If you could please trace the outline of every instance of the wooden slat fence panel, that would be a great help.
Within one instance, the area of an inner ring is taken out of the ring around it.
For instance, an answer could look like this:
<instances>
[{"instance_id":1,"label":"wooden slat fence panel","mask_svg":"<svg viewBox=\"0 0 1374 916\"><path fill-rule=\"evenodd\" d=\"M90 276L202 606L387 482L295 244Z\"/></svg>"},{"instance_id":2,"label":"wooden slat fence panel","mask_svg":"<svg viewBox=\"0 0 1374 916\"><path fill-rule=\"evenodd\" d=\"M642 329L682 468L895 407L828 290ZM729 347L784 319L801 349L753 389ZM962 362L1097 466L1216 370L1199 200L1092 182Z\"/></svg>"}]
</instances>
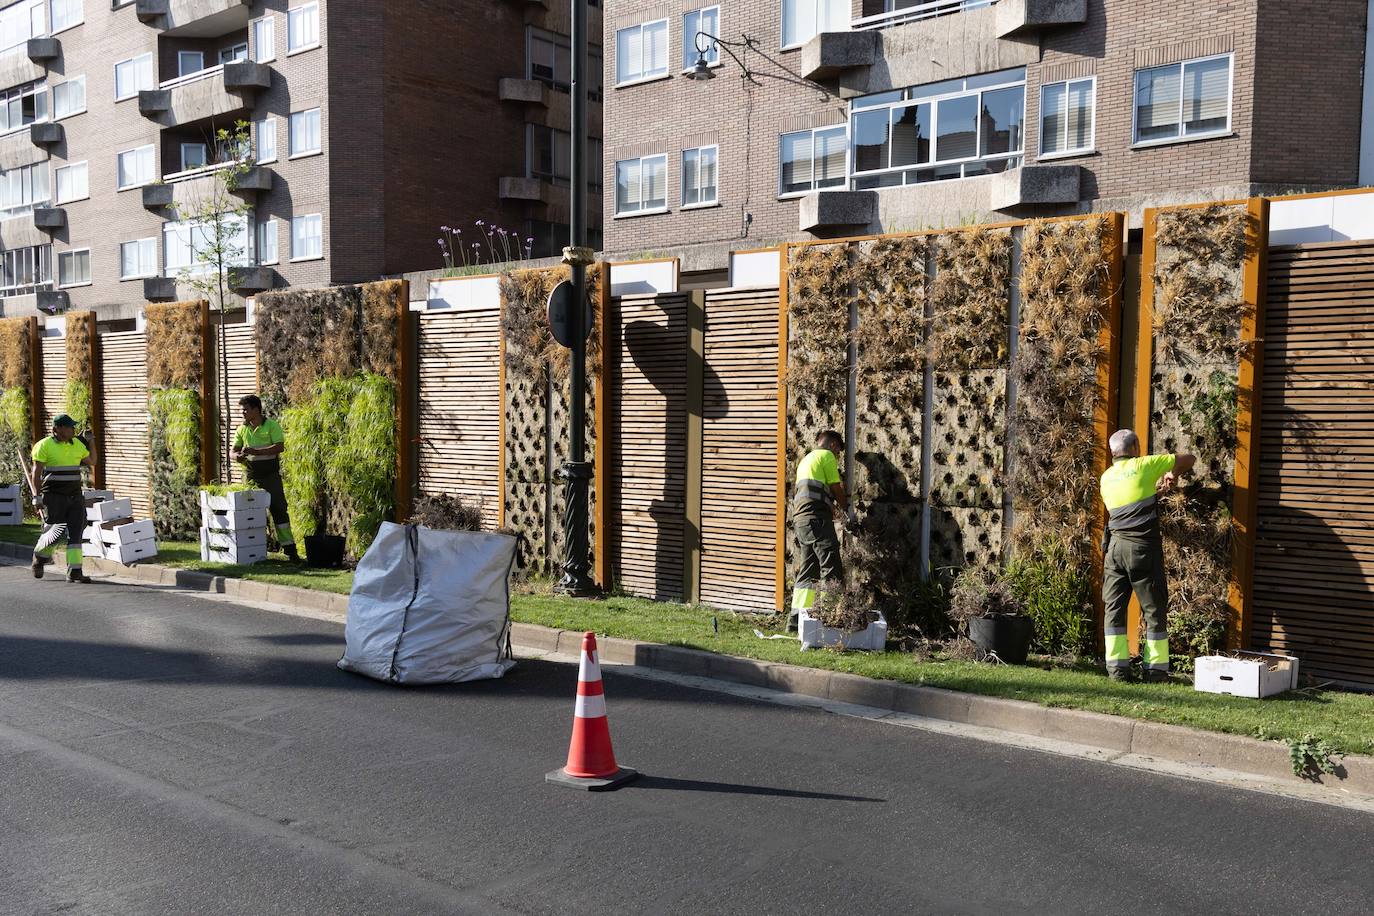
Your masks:
<instances>
[{"instance_id":1,"label":"wooden slat fence panel","mask_svg":"<svg viewBox=\"0 0 1374 916\"><path fill-rule=\"evenodd\" d=\"M458 495L468 502L481 506L485 527L497 526L500 498L500 435L501 417L499 309L473 311L436 311L422 313L419 322L419 488L422 493Z\"/></svg>"},{"instance_id":2,"label":"wooden slat fence panel","mask_svg":"<svg viewBox=\"0 0 1374 916\"><path fill-rule=\"evenodd\" d=\"M779 294L777 289L740 291L721 290L708 293L706 307L701 534L701 601L726 608L755 611L776 611L776 573L775 550L777 465L778 337Z\"/></svg>"},{"instance_id":3,"label":"wooden slat fence panel","mask_svg":"<svg viewBox=\"0 0 1374 916\"><path fill-rule=\"evenodd\" d=\"M612 575L617 583L633 594L661 600L683 599L686 463L687 357L688 339L686 294L622 297L614 310L619 317L620 357L612 378L612 450L608 484L610 498Z\"/></svg>"},{"instance_id":4,"label":"wooden slat fence panel","mask_svg":"<svg viewBox=\"0 0 1374 916\"><path fill-rule=\"evenodd\" d=\"M40 412L41 424L46 433L50 429L53 418L62 412L64 405L64 393L66 378L66 339L62 337L45 337L41 342L42 404L36 406Z\"/></svg>"},{"instance_id":5,"label":"wooden slat fence panel","mask_svg":"<svg viewBox=\"0 0 1374 916\"><path fill-rule=\"evenodd\" d=\"M257 392L257 354L254 325L236 324L225 328L225 349L228 360L228 375L229 415L223 416L225 409L223 396L218 396L215 407L219 421L219 439L216 444L216 453L223 461L224 443L241 424L241 411L238 405L239 398ZM235 482L242 482L246 479L243 466L231 461L231 479ZM216 366L215 371L217 379L220 367Z\"/></svg>"},{"instance_id":6,"label":"wooden slat fence panel","mask_svg":"<svg viewBox=\"0 0 1374 916\"><path fill-rule=\"evenodd\" d=\"M1261 392L1260 453L1252 637L1254 647L1298 654L1305 671L1317 677L1367 687L1374 686L1374 443L1374 335L1365 333L1374 296L1374 241L1280 247L1270 250Z\"/></svg>"},{"instance_id":7,"label":"wooden slat fence panel","mask_svg":"<svg viewBox=\"0 0 1374 916\"><path fill-rule=\"evenodd\" d=\"M104 460L106 488L112 490L118 497L131 499L136 518L150 518L146 350L145 335L141 332L123 332L102 335L101 344L104 414Z\"/></svg>"}]
</instances>

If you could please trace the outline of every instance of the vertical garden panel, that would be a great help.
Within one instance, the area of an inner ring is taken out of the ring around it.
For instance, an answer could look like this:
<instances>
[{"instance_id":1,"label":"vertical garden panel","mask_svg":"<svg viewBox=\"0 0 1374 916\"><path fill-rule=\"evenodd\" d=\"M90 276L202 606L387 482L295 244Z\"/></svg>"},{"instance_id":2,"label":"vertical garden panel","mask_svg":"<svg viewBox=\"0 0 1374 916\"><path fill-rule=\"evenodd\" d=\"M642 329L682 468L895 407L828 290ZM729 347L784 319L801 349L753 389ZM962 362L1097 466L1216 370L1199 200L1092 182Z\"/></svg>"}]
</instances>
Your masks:
<instances>
[{"instance_id":1,"label":"vertical garden panel","mask_svg":"<svg viewBox=\"0 0 1374 916\"><path fill-rule=\"evenodd\" d=\"M0 320L0 485L8 486L20 483L23 479L30 449L39 428L37 413L41 411L41 404L35 402L38 342L38 327L35 318L19 317Z\"/></svg>"},{"instance_id":2,"label":"vertical garden panel","mask_svg":"<svg viewBox=\"0 0 1374 916\"><path fill-rule=\"evenodd\" d=\"M101 473L103 445L100 415L98 341L96 316L94 312L67 312L64 352L62 412L68 413L77 423L79 433L88 437L94 454L95 463L89 479L95 486L101 486Z\"/></svg>"},{"instance_id":3,"label":"vertical garden panel","mask_svg":"<svg viewBox=\"0 0 1374 916\"><path fill-rule=\"evenodd\" d=\"M198 491L204 475L204 419L207 406L203 401L206 364L206 308L203 300L166 304L151 304L146 308L147 376L150 498L156 508L153 519L160 538L192 539L198 529L200 516Z\"/></svg>"},{"instance_id":4,"label":"vertical garden panel","mask_svg":"<svg viewBox=\"0 0 1374 916\"><path fill-rule=\"evenodd\" d=\"M104 486L118 496L132 499L134 515L143 519L151 516L149 485L149 435L147 389L148 383L145 337L141 331L103 334L100 340L102 395L104 410L102 463L105 477Z\"/></svg>"}]
</instances>

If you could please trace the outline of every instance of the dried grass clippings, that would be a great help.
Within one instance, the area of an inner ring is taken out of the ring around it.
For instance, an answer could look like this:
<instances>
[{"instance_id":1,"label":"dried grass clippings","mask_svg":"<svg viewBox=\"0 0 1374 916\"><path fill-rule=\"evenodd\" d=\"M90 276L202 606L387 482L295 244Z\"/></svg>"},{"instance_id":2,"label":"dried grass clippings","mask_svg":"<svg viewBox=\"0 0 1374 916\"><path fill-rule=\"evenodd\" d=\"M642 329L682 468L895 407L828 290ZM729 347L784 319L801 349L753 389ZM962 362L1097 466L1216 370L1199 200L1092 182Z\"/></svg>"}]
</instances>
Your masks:
<instances>
[{"instance_id":1,"label":"dried grass clippings","mask_svg":"<svg viewBox=\"0 0 1374 916\"><path fill-rule=\"evenodd\" d=\"M0 319L0 389L18 388L31 389L32 381L32 356L31 345L32 323L28 318L17 318Z\"/></svg>"},{"instance_id":2,"label":"dried grass clippings","mask_svg":"<svg viewBox=\"0 0 1374 916\"><path fill-rule=\"evenodd\" d=\"M1248 212L1243 205L1218 205L1201 208L1184 208L1160 212L1157 221L1156 243L1158 251L1154 273L1153 327L1157 364L1234 363L1245 353L1247 345L1240 340L1241 323L1250 311L1242 296L1243 268L1249 224Z\"/></svg>"},{"instance_id":3,"label":"dried grass clippings","mask_svg":"<svg viewBox=\"0 0 1374 916\"><path fill-rule=\"evenodd\" d=\"M88 311L70 312L66 314L66 377L68 381L81 382L89 386L93 382L95 358L92 313Z\"/></svg>"},{"instance_id":4,"label":"dried grass clippings","mask_svg":"<svg viewBox=\"0 0 1374 916\"><path fill-rule=\"evenodd\" d=\"M202 301L189 301L180 303L149 304L145 310L148 384L150 388L182 388L199 390L203 375Z\"/></svg>"},{"instance_id":5,"label":"dried grass clippings","mask_svg":"<svg viewBox=\"0 0 1374 916\"><path fill-rule=\"evenodd\" d=\"M940 235L935 248L936 272L932 290L933 314L928 337L928 352L936 368L943 370L1004 366L1008 350L1012 237L1007 230L975 228Z\"/></svg>"}]
</instances>

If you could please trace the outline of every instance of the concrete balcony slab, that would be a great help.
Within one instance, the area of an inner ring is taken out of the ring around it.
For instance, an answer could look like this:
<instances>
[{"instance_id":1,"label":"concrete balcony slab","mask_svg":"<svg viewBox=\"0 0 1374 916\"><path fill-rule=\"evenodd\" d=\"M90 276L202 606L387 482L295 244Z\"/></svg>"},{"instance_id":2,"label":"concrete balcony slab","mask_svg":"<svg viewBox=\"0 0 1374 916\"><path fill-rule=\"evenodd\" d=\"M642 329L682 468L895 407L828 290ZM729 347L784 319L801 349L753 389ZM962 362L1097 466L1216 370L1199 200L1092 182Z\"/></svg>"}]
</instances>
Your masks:
<instances>
[{"instance_id":1,"label":"concrete balcony slab","mask_svg":"<svg viewBox=\"0 0 1374 916\"><path fill-rule=\"evenodd\" d=\"M142 203L145 208L154 209L171 206L174 202L173 186L165 184L152 184L143 186L141 190Z\"/></svg>"},{"instance_id":2,"label":"concrete balcony slab","mask_svg":"<svg viewBox=\"0 0 1374 916\"><path fill-rule=\"evenodd\" d=\"M47 73L46 68L42 62L30 59L26 54L11 54L0 58L0 88L6 88L18 86L45 78Z\"/></svg>"},{"instance_id":3,"label":"concrete balcony slab","mask_svg":"<svg viewBox=\"0 0 1374 916\"><path fill-rule=\"evenodd\" d=\"M549 202L550 184L538 178L514 177L501 177L499 181L499 196L502 200L521 201L544 204Z\"/></svg>"},{"instance_id":4,"label":"concrete balcony slab","mask_svg":"<svg viewBox=\"0 0 1374 916\"><path fill-rule=\"evenodd\" d=\"M164 126L173 127L245 112L253 106L257 92L271 86L271 69L257 62L236 62L208 72L202 77L173 82L165 88L140 91L139 96L139 113Z\"/></svg>"},{"instance_id":5,"label":"concrete balcony slab","mask_svg":"<svg viewBox=\"0 0 1374 916\"><path fill-rule=\"evenodd\" d=\"M249 0L136 0L136 14L139 20L172 36L197 37L219 37L247 25L251 8Z\"/></svg>"},{"instance_id":6,"label":"concrete balcony slab","mask_svg":"<svg viewBox=\"0 0 1374 916\"><path fill-rule=\"evenodd\" d=\"M33 221L36 228L49 232L65 227L68 223L65 209L57 207L40 207L33 210Z\"/></svg>"},{"instance_id":7,"label":"concrete balcony slab","mask_svg":"<svg viewBox=\"0 0 1374 916\"><path fill-rule=\"evenodd\" d=\"M874 191L831 190L810 193L799 199L799 230L816 234L826 234L839 230L868 226L878 219L878 194Z\"/></svg>"},{"instance_id":8,"label":"concrete balcony slab","mask_svg":"<svg viewBox=\"0 0 1374 916\"><path fill-rule=\"evenodd\" d=\"M32 214L25 214L0 220L0 249L7 250L29 247L51 243L51 238L47 233L36 226Z\"/></svg>"},{"instance_id":9,"label":"concrete balcony slab","mask_svg":"<svg viewBox=\"0 0 1374 916\"><path fill-rule=\"evenodd\" d=\"M832 80L847 71L870 67L876 62L882 44L881 33L877 31L856 31L852 32L824 32L817 35L804 45L801 51L799 71L803 78L821 82Z\"/></svg>"},{"instance_id":10,"label":"concrete balcony slab","mask_svg":"<svg viewBox=\"0 0 1374 916\"><path fill-rule=\"evenodd\" d=\"M34 62L43 64L58 59L61 55L61 42L58 38L47 37L28 39L26 50L29 60Z\"/></svg>"},{"instance_id":11,"label":"concrete balcony slab","mask_svg":"<svg viewBox=\"0 0 1374 916\"><path fill-rule=\"evenodd\" d=\"M1003 38L1033 34L1043 29L1085 23L1087 18L1087 0L1001 0L995 5L997 36Z\"/></svg>"},{"instance_id":12,"label":"concrete balcony slab","mask_svg":"<svg viewBox=\"0 0 1374 916\"><path fill-rule=\"evenodd\" d=\"M254 293L272 289L275 284L275 271L269 267L249 267L233 269L229 272L230 288L236 293Z\"/></svg>"},{"instance_id":13,"label":"concrete balcony slab","mask_svg":"<svg viewBox=\"0 0 1374 916\"><path fill-rule=\"evenodd\" d=\"M0 135L0 171L6 171L44 161L48 158L47 151L33 143L30 129L21 129Z\"/></svg>"},{"instance_id":14,"label":"concrete balcony slab","mask_svg":"<svg viewBox=\"0 0 1374 916\"><path fill-rule=\"evenodd\" d=\"M62 143L65 138L65 129L61 123L46 122L30 125L30 140L33 145L47 147Z\"/></svg>"},{"instance_id":15,"label":"concrete balcony slab","mask_svg":"<svg viewBox=\"0 0 1374 916\"><path fill-rule=\"evenodd\" d=\"M70 306L70 294L64 290L40 290L35 293L35 304L37 309L52 314L56 314L66 311Z\"/></svg>"},{"instance_id":16,"label":"concrete balcony slab","mask_svg":"<svg viewBox=\"0 0 1374 916\"><path fill-rule=\"evenodd\" d=\"M1027 206L1074 203L1079 201L1081 182L1081 167L1077 165L1047 165L1027 165L1004 172L992 177L990 185L990 208L997 211L1005 211Z\"/></svg>"},{"instance_id":17,"label":"concrete balcony slab","mask_svg":"<svg viewBox=\"0 0 1374 916\"><path fill-rule=\"evenodd\" d=\"M511 78L501 78L498 83L498 97L502 101L547 107L549 100L550 88L539 80Z\"/></svg>"},{"instance_id":18,"label":"concrete balcony slab","mask_svg":"<svg viewBox=\"0 0 1374 916\"><path fill-rule=\"evenodd\" d=\"M166 301L174 301L177 297L177 279L172 277L148 277L143 280L144 298L149 302Z\"/></svg>"}]
</instances>

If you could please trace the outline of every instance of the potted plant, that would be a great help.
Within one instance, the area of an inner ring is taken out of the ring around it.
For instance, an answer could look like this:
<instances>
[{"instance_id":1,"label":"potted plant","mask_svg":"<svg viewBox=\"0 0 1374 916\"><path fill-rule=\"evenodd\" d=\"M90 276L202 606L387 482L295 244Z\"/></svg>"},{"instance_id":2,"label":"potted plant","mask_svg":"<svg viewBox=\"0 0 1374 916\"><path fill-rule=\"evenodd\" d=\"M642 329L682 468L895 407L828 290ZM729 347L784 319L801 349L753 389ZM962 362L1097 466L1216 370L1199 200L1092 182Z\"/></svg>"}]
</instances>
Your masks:
<instances>
[{"instance_id":1,"label":"potted plant","mask_svg":"<svg viewBox=\"0 0 1374 916\"><path fill-rule=\"evenodd\" d=\"M1024 614L1024 604L995 566L966 567L956 578L951 593L950 615L956 624L966 625L969 639L974 643L979 660L994 656L1001 661L1013 664L1025 664L1034 630L1032 619Z\"/></svg>"}]
</instances>

